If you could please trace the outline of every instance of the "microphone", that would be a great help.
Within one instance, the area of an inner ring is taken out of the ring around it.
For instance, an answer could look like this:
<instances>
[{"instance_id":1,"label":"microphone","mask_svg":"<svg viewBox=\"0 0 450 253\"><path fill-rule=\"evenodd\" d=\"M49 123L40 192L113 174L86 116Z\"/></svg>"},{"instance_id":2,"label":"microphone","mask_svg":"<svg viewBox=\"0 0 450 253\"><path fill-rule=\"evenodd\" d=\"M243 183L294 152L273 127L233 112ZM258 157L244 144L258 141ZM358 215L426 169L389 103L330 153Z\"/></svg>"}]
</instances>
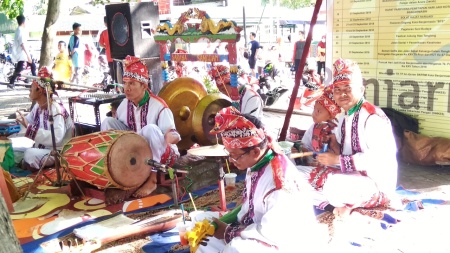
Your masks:
<instances>
[{"instance_id":1,"label":"microphone","mask_svg":"<svg viewBox=\"0 0 450 253\"><path fill-rule=\"evenodd\" d=\"M155 161L156 160L150 159L146 159L146 164L150 166L160 170L161 171L165 173L166 172L169 170L181 173L188 173L188 171L186 170L174 169L168 166Z\"/></svg>"},{"instance_id":2,"label":"microphone","mask_svg":"<svg viewBox=\"0 0 450 253\"><path fill-rule=\"evenodd\" d=\"M146 159L146 164L153 167L162 169L166 169L169 167L163 164L159 163L152 159Z\"/></svg>"}]
</instances>

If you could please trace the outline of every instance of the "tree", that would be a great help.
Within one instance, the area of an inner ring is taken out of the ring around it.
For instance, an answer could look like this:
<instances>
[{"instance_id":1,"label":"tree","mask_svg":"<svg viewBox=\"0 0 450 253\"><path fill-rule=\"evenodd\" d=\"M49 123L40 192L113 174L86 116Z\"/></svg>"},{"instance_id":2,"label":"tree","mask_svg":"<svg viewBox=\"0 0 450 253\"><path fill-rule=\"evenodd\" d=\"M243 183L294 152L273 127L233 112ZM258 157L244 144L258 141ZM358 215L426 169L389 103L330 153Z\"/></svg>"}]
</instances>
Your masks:
<instances>
[{"instance_id":1,"label":"tree","mask_svg":"<svg viewBox=\"0 0 450 253\"><path fill-rule=\"evenodd\" d=\"M0 1L0 11L6 14L6 15L9 19L13 19L15 18L22 13L23 13L24 4L24 0L2 0L4 1Z\"/></svg>"},{"instance_id":2,"label":"tree","mask_svg":"<svg viewBox=\"0 0 450 253\"><path fill-rule=\"evenodd\" d=\"M61 0L49 0L48 3L46 19L43 33L42 38L41 52L40 59L40 66L51 66L53 62L53 41L56 34L56 23L59 17L60 12Z\"/></svg>"},{"instance_id":3,"label":"tree","mask_svg":"<svg viewBox=\"0 0 450 253\"><path fill-rule=\"evenodd\" d=\"M280 5L281 6L286 7L292 9L298 9L303 7L307 7L314 6L314 5L316 1L314 0L262 0L262 3L263 5L268 4L276 5L276 2L279 1Z\"/></svg>"}]
</instances>

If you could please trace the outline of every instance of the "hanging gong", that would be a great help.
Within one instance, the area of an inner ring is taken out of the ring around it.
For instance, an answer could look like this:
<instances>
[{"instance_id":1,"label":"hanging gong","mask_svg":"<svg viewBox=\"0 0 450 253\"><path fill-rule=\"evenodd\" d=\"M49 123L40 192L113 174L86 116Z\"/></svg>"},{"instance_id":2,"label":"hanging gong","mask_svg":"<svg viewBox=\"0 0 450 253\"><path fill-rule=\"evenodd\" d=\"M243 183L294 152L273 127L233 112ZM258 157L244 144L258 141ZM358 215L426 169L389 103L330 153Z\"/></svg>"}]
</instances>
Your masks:
<instances>
[{"instance_id":1,"label":"hanging gong","mask_svg":"<svg viewBox=\"0 0 450 253\"><path fill-rule=\"evenodd\" d=\"M173 114L176 128L181 137L181 141L177 145L180 150L188 150L194 143L191 138L193 134L192 121L193 112L200 100L207 95L207 91L204 85L195 79L188 77L182 77L174 80L163 86L158 95L160 97L164 100L172 112Z\"/></svg>"},{"instance_id":2,"label":"hanging gong","mask_svg":"<svg viewBox=\"0 0 450 253\"><path fill-rule=\"evenodd\" d=\"M216 136L209 133L215 125L215 117L217 113L223 108L231 106L231 102L230 98L225 95L221 93L214 93L206 96L201 99L194 111L192 119L192 123L194 134L198 143L203 146L206 145L212 145L217 144Z\"/></svg>"}]
</instances>

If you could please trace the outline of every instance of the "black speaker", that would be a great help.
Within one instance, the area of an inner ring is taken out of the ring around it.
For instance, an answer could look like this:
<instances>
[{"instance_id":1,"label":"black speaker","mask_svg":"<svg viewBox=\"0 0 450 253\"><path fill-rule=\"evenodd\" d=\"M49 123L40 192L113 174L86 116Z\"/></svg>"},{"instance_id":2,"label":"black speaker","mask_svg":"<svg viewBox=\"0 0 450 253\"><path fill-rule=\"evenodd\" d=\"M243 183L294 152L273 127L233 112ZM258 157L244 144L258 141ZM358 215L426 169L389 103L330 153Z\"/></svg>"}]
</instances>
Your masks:
<instances>
[{"instance_id":1,"label":"black speaker","mask_svg":"<svg viewBox=\"0 0 450 253\"><path fill-rule=\"evenodd\" d=\"M156 29L157 25L159 25L159 11L157 2L144 2L140 3L123 3L106 5L105 8L106 9L107 25L112 58L117 59L123 59L128 55L136 56L142 58L159 57L160 53L159 45L155 43L151 29Z\"/></svg>"}]
</instances>

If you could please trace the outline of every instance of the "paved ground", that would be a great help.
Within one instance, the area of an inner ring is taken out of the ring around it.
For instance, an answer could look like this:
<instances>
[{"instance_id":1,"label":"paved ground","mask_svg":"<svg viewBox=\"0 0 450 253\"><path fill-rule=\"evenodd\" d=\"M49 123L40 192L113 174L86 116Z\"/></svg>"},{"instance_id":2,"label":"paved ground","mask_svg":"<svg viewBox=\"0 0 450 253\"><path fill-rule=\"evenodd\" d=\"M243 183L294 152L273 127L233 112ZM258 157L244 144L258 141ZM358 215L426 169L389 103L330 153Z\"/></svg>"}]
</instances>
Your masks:
<instances>
[{"instance_id":1,"label":"paved ground","mask_svg":"<svg viewBox=\"0 0 450 253\"><path fill-rule=\"evenodd\" d=\"M450 186L450 166L422 166L407 164L399 161L399 184L408 189L420 189L426 191L430 188L441 187ZM5 119L12 113L18 109L23 110L29 108L30 104L28 96L28 88L24 87L18 87L16 91L7 90L5 85L0 85L0 120ZM264 112L265 117L264 122L273 136L278 136L284 123L285 117L284 113ZM294 114L291 118L290 122L290 126L294 126L301 129L307 129L312 123L312 119L308 116L298 115ZM60 95L68 110L68 97L80 95L80 91L59 91ZM289 98L287 93L272 107L279 109L286 109ZM87 118L85 108L77 108L77 113L78 117ZM101 111L101 115L105 115L105 111ZM86 122L84 119L82 122Z\"/></svg>"}]
</instances>

